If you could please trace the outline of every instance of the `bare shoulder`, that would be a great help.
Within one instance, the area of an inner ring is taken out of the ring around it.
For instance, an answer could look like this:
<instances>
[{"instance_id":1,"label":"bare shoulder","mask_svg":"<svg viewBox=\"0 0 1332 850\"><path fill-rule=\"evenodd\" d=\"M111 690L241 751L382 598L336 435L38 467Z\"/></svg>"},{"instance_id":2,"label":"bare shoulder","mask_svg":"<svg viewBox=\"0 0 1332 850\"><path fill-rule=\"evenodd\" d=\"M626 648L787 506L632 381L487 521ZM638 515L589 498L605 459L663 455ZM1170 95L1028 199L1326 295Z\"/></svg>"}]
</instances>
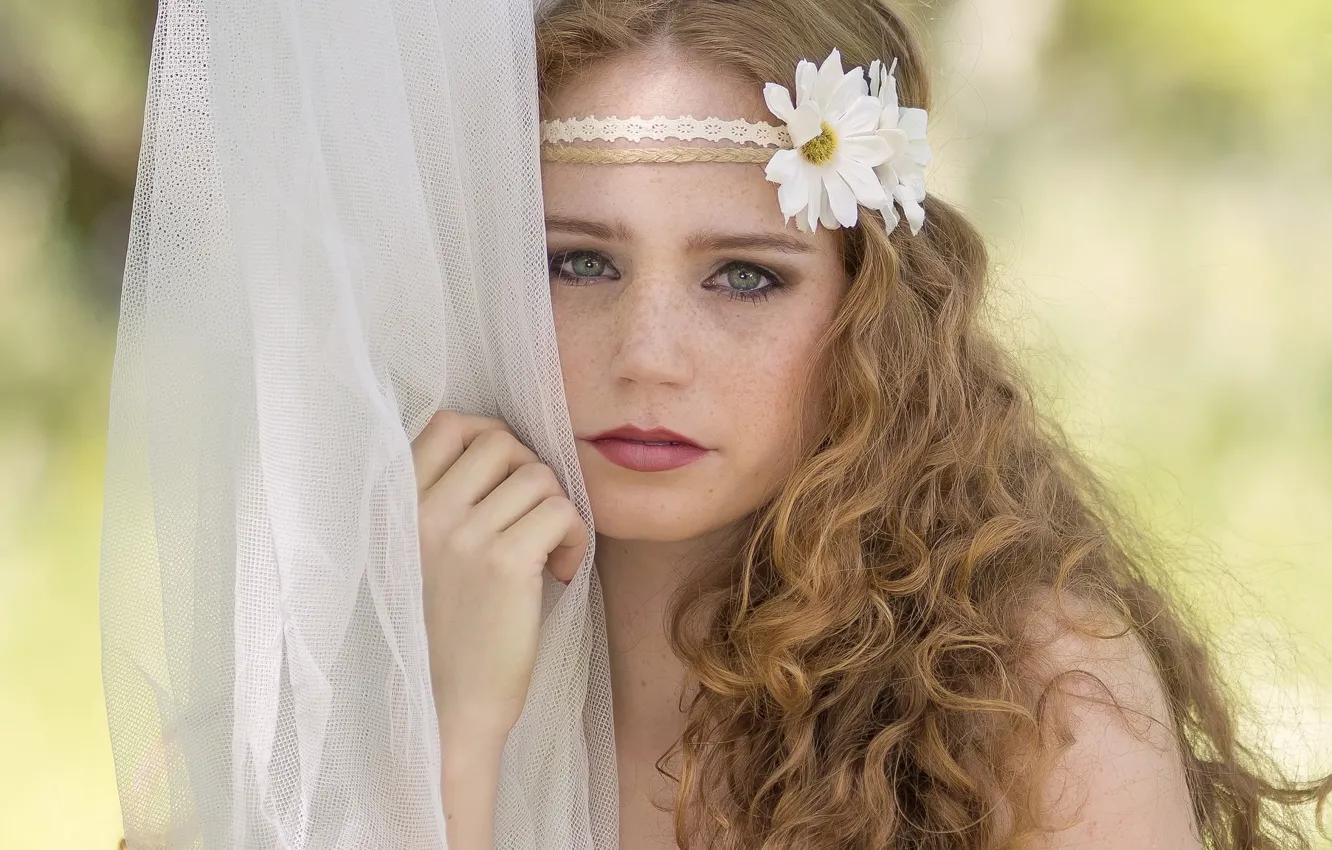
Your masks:
<instances>
[{"instance_id":1,"label":"bare shoulder","mask_svg":"<svg viewBox=\"0 0 1332 850\"><path fill-rule=\"evenodd\" d=\"M1039 792L1042 821L1051 831L1032 846L1052 850L1130 850L1200 848L1175 727L1162 683L1143 641L1115 614L1068 594L1047 593L1034 598L1024 615L1024 634L1033 644L1031 671L1046 688L1041 706L1049 730L1053 761Z\"/></svg>"}]
</instances>

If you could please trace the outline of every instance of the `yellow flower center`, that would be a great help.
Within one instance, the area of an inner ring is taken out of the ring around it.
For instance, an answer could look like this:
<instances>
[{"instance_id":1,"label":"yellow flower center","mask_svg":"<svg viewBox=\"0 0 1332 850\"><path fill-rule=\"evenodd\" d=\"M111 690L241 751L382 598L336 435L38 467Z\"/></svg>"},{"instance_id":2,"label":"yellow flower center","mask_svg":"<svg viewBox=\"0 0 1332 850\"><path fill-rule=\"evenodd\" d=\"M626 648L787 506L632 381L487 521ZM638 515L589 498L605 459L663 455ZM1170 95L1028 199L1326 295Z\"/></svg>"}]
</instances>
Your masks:
<instances>
[{"instance_id":1,"label":"yellow flower center","mask_svg":"<svg viewBox=\"0 0 1332 850\"><path fill-rule=\"evenodd\" d=\"M800 150L802 155L806 160L815 165L824 165L832 159L837 147L837 137L833 129L827 122L822 122L820 135L801 146Z\"/></svg>"}]
</instances>

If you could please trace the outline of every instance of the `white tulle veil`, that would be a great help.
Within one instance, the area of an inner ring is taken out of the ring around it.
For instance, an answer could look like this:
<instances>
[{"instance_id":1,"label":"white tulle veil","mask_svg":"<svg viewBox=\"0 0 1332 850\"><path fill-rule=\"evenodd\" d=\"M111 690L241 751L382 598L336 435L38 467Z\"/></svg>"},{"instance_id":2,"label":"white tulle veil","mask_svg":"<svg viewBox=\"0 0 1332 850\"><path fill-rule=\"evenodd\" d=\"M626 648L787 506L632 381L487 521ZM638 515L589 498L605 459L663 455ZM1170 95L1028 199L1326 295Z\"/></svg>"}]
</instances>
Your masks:
<instances>
[{"instance_id":1,"label":"white tulle veil","mask_svg":"<svg viewBox=\"0 0 1332 850\"><path fill-rule=\"evenodd\" d=\"M383 850L444 847L439 744L427 666L410 442L438 408L500 416L555 469L590 524L562 389L550 309L540 198L533 0L160 0L114 371L108 446L101 580L105 690L128 847ZM505 749L497 810L497 848L615 848L618 810L603 608L590 552L568 589L548 577L539 658L526 708Z\"/></svg>"}]
</instances>

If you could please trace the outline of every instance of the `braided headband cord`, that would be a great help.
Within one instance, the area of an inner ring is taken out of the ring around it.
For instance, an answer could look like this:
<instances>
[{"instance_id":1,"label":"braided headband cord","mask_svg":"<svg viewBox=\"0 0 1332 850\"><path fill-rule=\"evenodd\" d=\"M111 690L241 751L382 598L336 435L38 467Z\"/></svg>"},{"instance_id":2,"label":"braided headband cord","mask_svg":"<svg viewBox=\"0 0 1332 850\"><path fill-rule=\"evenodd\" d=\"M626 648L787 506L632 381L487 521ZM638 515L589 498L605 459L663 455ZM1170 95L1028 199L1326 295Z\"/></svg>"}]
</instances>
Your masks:
<instances>
[{"instance_id":1,"label":"braided headband cord","mask_svg":"<svg viewBox=\"0 0 1332 850\"><path fill-rule=\"evenodd\" d=\"M542 144L541 149L542 161L582 164L680 163L693 162L714 162L763 164L769 161L778 148L680 146L676 147L593 148L569 145Z\"/></svg>"}]
</instances>

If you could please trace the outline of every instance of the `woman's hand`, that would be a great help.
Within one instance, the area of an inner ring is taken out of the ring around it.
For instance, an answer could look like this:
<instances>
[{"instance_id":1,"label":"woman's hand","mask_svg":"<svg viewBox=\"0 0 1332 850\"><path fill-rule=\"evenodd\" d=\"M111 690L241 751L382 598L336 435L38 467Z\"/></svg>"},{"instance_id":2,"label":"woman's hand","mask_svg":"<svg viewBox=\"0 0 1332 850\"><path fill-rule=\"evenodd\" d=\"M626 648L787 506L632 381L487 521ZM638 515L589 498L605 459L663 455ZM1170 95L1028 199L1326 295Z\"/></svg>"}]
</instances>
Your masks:
<instances>
[{"instance_id":1,"label":"woman's hand","mask_svg":"<svg viewBox=\"0 0 1332 850\"><path fill-rule=\"evenodd\" d=\"M588 545L588 530L551 469L517 439L502 420L443 411L435 414L411 445L418 490L418 519L430 671L442 739L502 745L522 710L536 660L544 569L566 584L572 579Z\"/></svg>"}]
</instances>

